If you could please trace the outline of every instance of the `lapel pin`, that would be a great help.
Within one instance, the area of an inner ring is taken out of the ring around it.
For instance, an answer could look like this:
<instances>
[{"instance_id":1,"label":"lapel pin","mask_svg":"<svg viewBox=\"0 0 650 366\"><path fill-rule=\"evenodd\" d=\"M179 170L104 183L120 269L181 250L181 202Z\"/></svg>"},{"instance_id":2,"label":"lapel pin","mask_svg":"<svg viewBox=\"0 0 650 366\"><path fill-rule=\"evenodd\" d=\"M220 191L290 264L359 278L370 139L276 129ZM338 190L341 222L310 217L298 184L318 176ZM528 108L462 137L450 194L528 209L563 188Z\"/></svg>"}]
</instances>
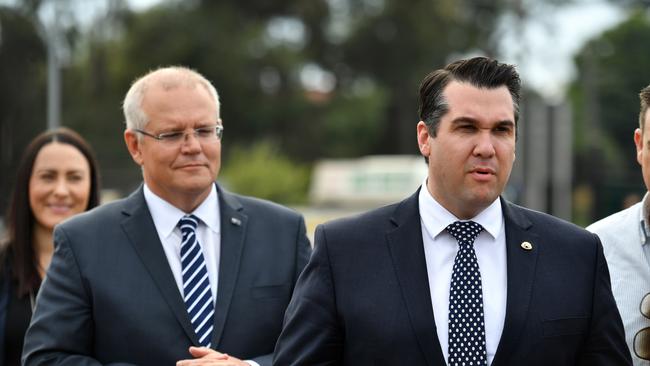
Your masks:
<instances>
[{"instance_id":1,"label":"lapel pin","mask_svg":"<svg viewBox=\"0 0 650 366\"><path fill-rule=\"evenodd\" d=\"M525 241L520 244L521 248L527 251L533 250L532 249L533 247L531 243L526 241Z\"/></svg>"},{"instance_id":2,"label":"lapel pin","mask_svg":"<svg viewBox=\"0 0 650 366\"><path fill-rule=\"evenodd\" d=\"M231 223L237 226L241 226L242 223L240 219L233 217L232 217L230 221L231 221Z\"/></svg>"}]
</instances>

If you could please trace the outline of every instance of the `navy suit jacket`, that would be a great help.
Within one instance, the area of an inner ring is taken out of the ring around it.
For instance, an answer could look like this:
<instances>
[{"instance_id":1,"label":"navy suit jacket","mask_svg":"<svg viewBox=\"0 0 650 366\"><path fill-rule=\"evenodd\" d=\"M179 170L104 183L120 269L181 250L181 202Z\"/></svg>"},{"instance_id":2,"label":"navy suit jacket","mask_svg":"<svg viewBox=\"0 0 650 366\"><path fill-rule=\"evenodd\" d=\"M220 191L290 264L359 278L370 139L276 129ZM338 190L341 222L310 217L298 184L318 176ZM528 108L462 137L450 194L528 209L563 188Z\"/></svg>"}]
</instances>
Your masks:
<instances>
[{"instance_id":1,"label":"navy suit jacket","mask_svg":"<svg viewBox=\"0 0 650 366\"><path fill-rule=\"evenodd\" d=\"M274 365L418 365L441 366L446 365L436 332L427 274L418 204L418 192L406 200L356 217L329 222L317 228L313 255L299 279L285 317L285 325L276 347ZM492 366L561 366L566 365L617 366L632 365L625 342L622 323L612 295L608 271L599 239L581 228L548 215L519 207L502 200L506 234L507 258L507 301L504 328ZM525 241L532 243L532 250L523 250L520 244Z\"/></svg>"},{"instance_id":2,"label":"navy suit jacket","mask_svg":"<svg viewBox=\"0 0 650 366\"><path fill-rule=\"evenodd\" d=\"M188 351L189 346L199 344L140 188L128 198L102 206L64 222L55 229L55 253L38 296L35 312L26 336L23 359L26 365L94 365L105 364L138 365L173 365L178 360L192 358ZM302 215L283 207L266 201L231 194L218 187L221 221L221 250L212 342L213 348L242 359L252 359L263 365L270 363L275 342L281 330L282 318L298 276L309 258L310 248Z\"/></svg>"}]
</instances>

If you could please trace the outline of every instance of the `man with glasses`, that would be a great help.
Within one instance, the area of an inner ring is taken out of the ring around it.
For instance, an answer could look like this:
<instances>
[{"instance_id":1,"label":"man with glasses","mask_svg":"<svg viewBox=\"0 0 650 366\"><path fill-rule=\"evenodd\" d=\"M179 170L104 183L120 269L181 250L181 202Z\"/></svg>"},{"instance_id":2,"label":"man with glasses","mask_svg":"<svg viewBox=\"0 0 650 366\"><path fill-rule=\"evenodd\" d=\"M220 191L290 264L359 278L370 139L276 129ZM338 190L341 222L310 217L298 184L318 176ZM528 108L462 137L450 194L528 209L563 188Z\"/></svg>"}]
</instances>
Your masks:
<instances>
[{"instance_id":1,"label":"man with glasses","mask_svg":"<svg viewBox=\"0 0 650 366\"><path fill-rule=\"evenodd\" d=\"M142 169L144 184L128 198L109 204L60 225L54 233L56 250L38 298L36 309L25 343L23 361L27 365L94 365L105 364L170 365L175 364L268 365L295 282L311 252L302 215L270 202L230 193L215 183L220 167L223 126L219 111L219 97L214 87L200 74L182 67L157 69L137 80L126 94L123 107L126 120L125 141L132 158Z\"/></svg>"},{"instance_id":2,"label":"man with glasses","mask_svg":"<svg viewBox=\"0 0 650 366\"><path fill-rule=\"evenodd\" d=\"M601 239L606 257L610 270L613 293L623 321L628 346L632 352L633 361L635 366L650 366L650 360L642 360L640 351L634 348L635 335L640 334L641 330L650 327L650 320L639 311L641 302L644 295L650 292L650 199L647 192L642 201L626 209L605 218L591 225L587 229L597 234ZM640 103L639 126L634 132L634 138L637 154L637 160L641 167L643 178L646 188L650 190L650 115L648 111L650 107L650 85L640 91Z\"/></svg>"}]
</instances>

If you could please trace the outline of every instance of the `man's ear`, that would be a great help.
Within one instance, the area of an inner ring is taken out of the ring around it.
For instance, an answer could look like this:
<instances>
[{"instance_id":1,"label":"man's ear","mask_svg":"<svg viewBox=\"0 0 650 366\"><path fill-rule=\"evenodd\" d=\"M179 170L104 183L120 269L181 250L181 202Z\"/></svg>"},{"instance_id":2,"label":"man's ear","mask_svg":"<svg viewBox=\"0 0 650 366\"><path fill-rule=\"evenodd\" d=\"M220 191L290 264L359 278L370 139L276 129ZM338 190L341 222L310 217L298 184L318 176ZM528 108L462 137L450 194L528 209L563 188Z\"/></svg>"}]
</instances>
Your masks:
<instances>
[{"instance_id":1,"label":"man's ear","mask_svg":"<svg viewBox=\"0 0 650 366\"><path fill-rule=\"evenodd\" d=\"M135 163L141 166L143 165L143 160L141 150L141 145L140 147L141 142L138 138L137 133L127 128L124 132L124 139L127 147L131 156Z\"/></svg>"},{"instance_id":2,"label":"man's ear","mask_svg":"<svg viewBox=\"0 0 650 366\"><path fill-rule=\"evenodd\" d=\"M427 125L423 121L419 121L417 125L417 137L419 149L422 155L426 157L430 155L429 135L429 131Z\"/></svg>"},{"instance_id":3,"label":"man's ear","mask_svg":"<svg viewBox=\"0 0 650 366\"><path fill-rule=\"evenodd\" d=\"M637 128L634 133L634 140L636 148L637 154L637 160L640 165L642 165L643 151L643 134L640 128Z\"/></svg>"}]
</instances>

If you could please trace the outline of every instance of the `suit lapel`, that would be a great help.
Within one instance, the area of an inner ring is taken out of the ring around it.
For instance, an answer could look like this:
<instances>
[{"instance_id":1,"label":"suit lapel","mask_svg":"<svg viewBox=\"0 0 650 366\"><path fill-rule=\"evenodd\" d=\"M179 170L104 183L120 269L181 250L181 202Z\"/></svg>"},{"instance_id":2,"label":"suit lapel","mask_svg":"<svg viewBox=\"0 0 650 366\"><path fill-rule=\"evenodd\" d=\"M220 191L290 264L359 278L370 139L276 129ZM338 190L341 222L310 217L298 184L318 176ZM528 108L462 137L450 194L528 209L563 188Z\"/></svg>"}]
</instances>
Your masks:
<instances>
[{"instance_id":1,"label":"suit lapel","mask_svg":"<svg viewBox=\"0 0 650 366\"><path fill-rule=\"evenodd\" d=\"M445 365L444 359L436 333L436 329L431 300L422 237L418 205L419 189L416 193L398 205L391 220L394 227L389 230L386 236L389 250L393 263L395 272L401 288L407 311L419 345L424 355L428 365Z\"/></svg>"},{"instance_id":2,"label":"suit lapel","mask_svg":"<svg viewBox=\"0 0 650 366\"><path fill-rule=\"evenodd\" d=\"M221 251L219 267L218 291L215 309L214 328L212 342L214 346L218 345L221 341L226 319L239 272L242 253L244 245L248 217L242 212L243 208L241 204L235 196L223 190L217 185L219 200L221 227L221 237L220 241Z\"/></svg>"},{"instance_id":3,"label":"suit lapel","mask_svg":"<svg viewBox=\"0 0 650 366\"><path fill-rule=\"evenodd\" d=\"M521 338L528 314L539 249L539 237L529 230L533 225L523 214L523 209L509 203L503 199L501 199L505 222L506 236L507 276L507 296L506 313L503 331L492 365L496 366L508 364L508 358L516 349L518 340ZM521 245L524 241L532 244L532 250L524 250Z\"/></svg>"},{"instance_id":4,"label":"suit lapel","mask_svg":"<svg viewBox=\"0 0 650 366\"><path fill-rule=\"evenodd\" d=\"M123 213L125 217L122 222L122 227L139 257L150 274L153 280L181 326L194 345L198 344L198 340L189 320L185 305L180 294L156 230L145 200L142 188L141 187L127 199Z\"/></svg>"}]
</instances>

